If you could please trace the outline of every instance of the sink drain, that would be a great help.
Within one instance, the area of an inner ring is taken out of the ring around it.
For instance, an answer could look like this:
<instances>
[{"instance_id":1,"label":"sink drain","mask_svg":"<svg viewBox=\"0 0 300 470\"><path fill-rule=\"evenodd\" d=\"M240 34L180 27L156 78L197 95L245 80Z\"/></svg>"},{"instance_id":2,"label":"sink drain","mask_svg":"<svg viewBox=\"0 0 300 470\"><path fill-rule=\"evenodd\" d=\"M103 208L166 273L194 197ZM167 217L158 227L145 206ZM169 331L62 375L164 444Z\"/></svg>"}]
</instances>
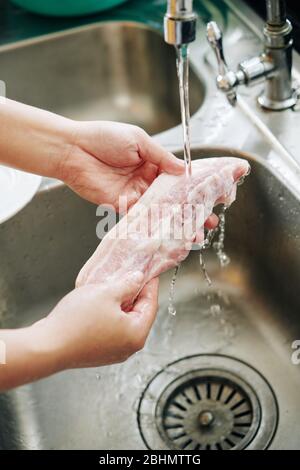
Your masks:
<instances>
[{"instance_id":1,"label":"sink drain","mask_svg":"<svg viewBox=\"0 0 300 470\"><path fill-rule=\"evenodd\" d=\"M158 408L157 423L160 431L170 448L183 449L189 448L198 449L221 449L244 448L256 433L260 423L260 407L255 395L249 386L231 373L210 369L186 374L170 385L163 393L158 402Z\"/></svg>"},{"instance_id":2,"label":"sink drain","mask_svg":"<svg viewBox=\"0 0 300 470\"><path fill-rule=\"evenodd\" d=\"M269 385L259 373L247 364L227 356L215 355L199 355L182 359L169 365L155 376L148 385L140 401L138 412L138 421L141 434L146 445L150 449L200 450L228 450L251 449L265 449L269 444L276 429L278 412L275 396Z\"/></svg>"}]
</instances>

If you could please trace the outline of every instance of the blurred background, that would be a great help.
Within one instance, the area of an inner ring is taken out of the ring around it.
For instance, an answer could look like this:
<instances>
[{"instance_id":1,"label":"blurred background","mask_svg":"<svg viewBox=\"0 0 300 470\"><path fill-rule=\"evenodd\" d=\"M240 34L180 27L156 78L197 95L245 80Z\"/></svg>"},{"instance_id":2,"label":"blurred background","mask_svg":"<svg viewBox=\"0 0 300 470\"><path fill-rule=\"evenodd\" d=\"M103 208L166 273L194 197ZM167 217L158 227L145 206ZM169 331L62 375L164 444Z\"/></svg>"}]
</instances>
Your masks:
<instances>
[{"instance_id":1,"label":"blurred background","mask_svg":"<svg viewBox=\"0 0 300 470\"><path fill-rule=\"evenodd\" d=\"M126 2L126 9L130 8L138 17L138 10L142 3L143 10L154 5L156 8L165 10L166 0L54 0L0 0L0 33L1 43L9 41L17 36L21 38L29 34L28 28L34 34L44 33L46 31L57 29L63 29L82 22L94 21L102 10L101 16L105 15L108 9L119 6ZM300 51L300 6L298 0L287 0L287 13L294 26L294 32L295 48ZM245 0L261 17L265 18L265 1L261 0ZM84 20L80 19L80 15L85 15ZM55 17L50 18L45 15L50 15ZM37 13L35 14L29 13L29 11ZM111 10L108 14L112 14Z\"/></svg>"}]
</instances>

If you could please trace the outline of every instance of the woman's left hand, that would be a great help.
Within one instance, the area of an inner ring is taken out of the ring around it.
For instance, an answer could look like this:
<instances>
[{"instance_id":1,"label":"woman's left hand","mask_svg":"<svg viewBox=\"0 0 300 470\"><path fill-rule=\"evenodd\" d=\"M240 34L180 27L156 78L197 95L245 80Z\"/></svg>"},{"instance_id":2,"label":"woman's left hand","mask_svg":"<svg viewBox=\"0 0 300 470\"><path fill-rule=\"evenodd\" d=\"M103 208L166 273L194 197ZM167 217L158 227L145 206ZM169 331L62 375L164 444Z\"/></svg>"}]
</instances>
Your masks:
<instances>
[{"instance_id":1,"label":"woman's left hand","mask_svg":"<svg viewBox=\"0 0 300 470\"><path fill-rule=\"evenodd\" d=\"M184 166L183 161L177 158L163 148L143 130L136 126L121 123L102 121L95 122L75 122L74 142L68 154L66 154L60 166L58 177L82 197L97 204L109 204L114 206L117 211L119 207L119 196L127 197L128 208L137 201L160 172L167 172L173 174L180 174L184 172Z\"/></svg>"}]
</instances>

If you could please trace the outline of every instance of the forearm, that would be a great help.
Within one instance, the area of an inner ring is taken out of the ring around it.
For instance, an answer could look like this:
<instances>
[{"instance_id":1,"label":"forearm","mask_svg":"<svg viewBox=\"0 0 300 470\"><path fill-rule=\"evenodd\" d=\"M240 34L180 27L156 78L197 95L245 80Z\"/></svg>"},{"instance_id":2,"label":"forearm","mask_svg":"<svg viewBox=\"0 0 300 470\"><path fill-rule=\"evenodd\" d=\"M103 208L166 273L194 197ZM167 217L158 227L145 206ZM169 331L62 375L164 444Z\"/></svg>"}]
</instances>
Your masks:
<instances>
[{"instance_id":1,"label":"forearm","mask_svg":"<svg viewBox=\"0 0 300 470\"><path fill-rule=\"evenodd\" d=\"M60 370L60 361L54 341L53 344L49 341L49 337L43 326L43 320L30 327L17 329L5 330L0 330L1 353L0 370L0 391L6 390L50 375Z\"/></svg>"},{"instance_id":2,"label":"forearm","mask_svg":"<svg viewBox=\"0 0 300 470\"><path fill-rule=\"evenodd\" d=\"M60 178L60 169L71 150L73 146L74 132L75 127L73 121L52 113L7 99L2 103L0 103L0 163L12 167L44 176Z\"/></svg>"}]
</instances>

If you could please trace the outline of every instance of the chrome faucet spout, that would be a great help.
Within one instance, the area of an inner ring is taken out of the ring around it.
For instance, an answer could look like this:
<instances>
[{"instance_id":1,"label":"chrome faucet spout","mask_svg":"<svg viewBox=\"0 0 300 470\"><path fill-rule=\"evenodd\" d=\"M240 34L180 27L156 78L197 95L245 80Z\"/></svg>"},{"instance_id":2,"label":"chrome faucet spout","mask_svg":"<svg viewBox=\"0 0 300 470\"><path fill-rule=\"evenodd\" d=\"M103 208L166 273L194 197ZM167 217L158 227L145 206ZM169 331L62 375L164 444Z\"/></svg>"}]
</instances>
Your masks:
<instances>
[{"instance_id":1,"label":"chrome faucet spout","mask_svg":"<svg viewBox=\"0 0 300 470\"><path fill-rule=\"evenodd\" d=\"M164 33L165 41L169 44L176 46L187 44L195 40L196 34L196 22L197 16L193 9L193 0L168 0L167 9L164 19Z\"/></svg>"}]
</instances>

